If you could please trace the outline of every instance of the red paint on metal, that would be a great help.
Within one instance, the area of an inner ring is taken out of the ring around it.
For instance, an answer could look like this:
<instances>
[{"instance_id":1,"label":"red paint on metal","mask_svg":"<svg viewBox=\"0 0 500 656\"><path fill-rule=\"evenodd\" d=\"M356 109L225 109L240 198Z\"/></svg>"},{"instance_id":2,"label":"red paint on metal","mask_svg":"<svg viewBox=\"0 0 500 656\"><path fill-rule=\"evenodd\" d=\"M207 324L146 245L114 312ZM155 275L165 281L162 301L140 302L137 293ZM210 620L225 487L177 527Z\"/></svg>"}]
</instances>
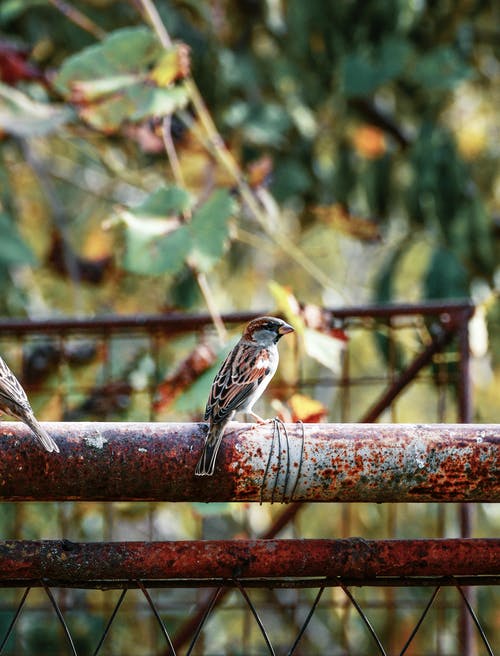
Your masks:
<instances>
[{"instance_id":1,"label":"red paint on metal","mask_svg":"<svg viewBox=\"0 0 500 656\"><path fill-rule=\"evenodd\" d=\"M119 315L83 318L74 318L70 317L32 320L1 318L0 335L19 335L36 333L65 335L70 334L95 333L99 331L109 333L136 330L143 332L170 334L198 330L213 323L212 317L208 314L187 314L174 312L154 315ZM342 319L359 318L376 318L385 319L396 316L435 315L449 316L453 322L456 317L471 317L475 307L466 302L446 302L438 301L419 304L366 305L350 307L324 309L334 318ZM255 312L230 313L222 315L223 322L230 324L243 324L257 317L269 314L269 309Z\"/></svg>"},{"instance_id":2,"label":"red paint on metal","mask_svg":"<svg viewBox=\"0 0 500 656\"><path fill-rule=\"evenodd\" d=\"M409 577L496 576L500 574L500 539L365 540L357 538L335 540L314 539L300 540L266 540L74 543L63 540L45 541L0 541L0 582L45 580L69 584L119 580L228 579L287 577L294 578L317 577L340 577L363 580L381 577Z\"/></svg>"}]
</instances>

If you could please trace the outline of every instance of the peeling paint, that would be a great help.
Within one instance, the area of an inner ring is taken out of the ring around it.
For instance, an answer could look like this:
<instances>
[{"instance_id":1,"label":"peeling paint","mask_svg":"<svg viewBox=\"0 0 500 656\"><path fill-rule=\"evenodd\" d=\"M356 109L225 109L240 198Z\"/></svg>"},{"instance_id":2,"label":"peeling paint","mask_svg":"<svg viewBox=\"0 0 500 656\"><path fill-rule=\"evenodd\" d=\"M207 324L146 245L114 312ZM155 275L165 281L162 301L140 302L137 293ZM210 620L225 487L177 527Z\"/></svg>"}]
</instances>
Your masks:
<instances>
[{"instance_id":1,"label":"peeling paint","mask_svg":"<svg viewBox=\"0 0 500 656\"><path fill-rule=\"evenodd\" d=\"M311 424L304 427L304 436L299 425L287 424L288 440L272 443L273 427L233 423L223 439L214 476L201 479L193 474L205 436L204 424L182 423L52 423L50 432L61 448L61 454L49 454L36 447L21 423L9 423L9 429L20 439L1 443L0 474L0 500L71 500L234 501L273 501L277 503L296 501L364 501L368 502L425 501L500 501L500 425L473 425ZM480 431L484 431L486 437L477 440ZM14 447L17 440L22 448Z\"/></svg>"}]
</instances>

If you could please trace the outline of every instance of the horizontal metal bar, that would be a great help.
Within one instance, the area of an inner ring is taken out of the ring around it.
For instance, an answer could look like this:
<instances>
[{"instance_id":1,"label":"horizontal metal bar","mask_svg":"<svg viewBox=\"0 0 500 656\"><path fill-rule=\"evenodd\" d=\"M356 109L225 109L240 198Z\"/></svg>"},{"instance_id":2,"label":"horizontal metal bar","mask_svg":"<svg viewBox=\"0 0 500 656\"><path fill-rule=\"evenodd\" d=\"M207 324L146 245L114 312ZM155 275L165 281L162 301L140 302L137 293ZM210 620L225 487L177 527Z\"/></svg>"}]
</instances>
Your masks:
<instances>
[{"instance_id":1,"label":"horizontal metal bar","mask_svg":"<svg viewBox=\"0 0 500 656\"><path fill-rule=\"evenodd\" d=\"M236 579L247 588L288 589L311 589L321 587L336 587L343 586L366 587L405 587L500 586L500 575L480 576L469 575L470 576L437 577L384 577L363 579L346 577L337 577L277 578L273 577L265 578L224 579L215 577L201 579L197 578L189 579L104 579L81 580L77 578L69 582L57 579L45 580L46 584L53 588L90 589L109 590L141 588L138 581L147 588L181 588L185 589L202 588L223 588L222 593L227 592L232 588L237 587ZM43 583L38 579L7 579L0 582L0 589L32 587L42 587Z\"/></svg>"},{"instance_id":2,"label":"horizontal metal bar","mask_svg":"<svg viewBox=\"0 0 500 656\"><path fill-rule=\"evenodd\" d=\"M206 429L205 424L181 423L46 423L45 427L59 445L61 454L47 453L38 447L29 429L22 423L5 422L0 424L0 500L43 500L245 501L281 501L454 502L461 501L500 502L500 425L446 424L423 425L401 424L288 424L277 433L272 423L263 425L231 423L224 436L214 477L195 477L194 470L203 446Z\"/></svg>"},{"instance_id":3,"label":"horizontal metal bar","mask_svg":"<svg viewBox=\"0 0 500 656\"><path fill-rule=\"evenodd\" d=\"M66 540L30 541L0 541L0 580L2 584L56 581L60 584L101 581L109 585L114 581L179 581L194 579L215 585L220 581L232 579L257 581L275 579L299 580L321 578L332 581L338 577L359 583L378 580L443 577L452 581L454 577L498 577L500 573L500 539L461 539L367 540L352 538L348 539L224 540L151 542L74 543Z\"/></svg>"},{"instance_id":4,"label":"horizontal metal bar","mask_svg":"<svg viewBox=\"0 0 500 656\"><path fill-rule=\"evenodd\" d=\"M70 317L43 319L22 319L0 318L0 336L8 335L43 334L70 334L102 332L117 332L136 329L142 332L162 332L170 334L197 330L213 323L210 314L167 313L154 315L120 315L77 318ZM454 316L458 314L472 316L475 307L467 301L452 301L450 302L431 302L423 304L404 304L368 305L340 308L325 308L333 317L341 319L369 317L384 319L398 316L429 315L449 314ZM224 322L230 324L238 324L247 322L256 317L268 314L269 310L247 312L229 313L222 316Z\"/></svg>"}]
</instances>

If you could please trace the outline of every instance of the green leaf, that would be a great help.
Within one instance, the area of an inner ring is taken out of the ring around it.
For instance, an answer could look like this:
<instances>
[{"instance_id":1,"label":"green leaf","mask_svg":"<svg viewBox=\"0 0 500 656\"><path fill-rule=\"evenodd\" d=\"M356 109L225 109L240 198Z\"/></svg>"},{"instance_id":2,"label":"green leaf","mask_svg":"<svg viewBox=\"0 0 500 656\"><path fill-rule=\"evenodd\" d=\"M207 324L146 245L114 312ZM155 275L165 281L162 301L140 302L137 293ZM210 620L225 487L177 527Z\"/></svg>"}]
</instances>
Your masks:
<instances>
[{"instance_id":1,"label":"green leaf","mask_svg":"<svg viewBox=\"0 0 500 656\"><path fill-rule=\"evenodd\" d=\"M255 145L265 145L266 147L283 144L285 137L285 133L291 126L291 121L288 112L277 103L271 103L254 105L242 101L234 103L226 113L224 119L230 127L242 129L247 141Z\"/></svg>"},{"instance_id":2,"label":"green leaf","mask_svg":"<svg viewBox=\"0 0 500 656\"><path fill-rule=\"evenodd\" d=\"M153 116L170 114L188 103L188 93L183 85L158 86L152 78L155 65L162 61L169 52L162 48L154 34L145 27L120 29L109 35L103 42L85 49L65 61L55 81L56 88L67 98L82 105L80 112L82 118L95 128L104 131L116 131L125 120L138 121Z\"/></svg>"},{"instance_id":3,"label":"green leaf","mask_svg":"<svg viewBox=\"0 0 500 656\"><path fill-rule=\"evenodd\" d=\"M347 97L357 97L370 95L381 85L388 82L397 77L402 73L411 53L411 48L408 42L402 39L395 38L387 40L372 54L358 52L346 56L341 68L341 76L342 86Z\"/></svg>"},{"instance_id":4,"label":"green leaf","mask_svg":"<svg viewBox=\"0 0 500 656\"><path fill-rule=\"evenodd\" d=\"M0 243L0 262L5 266L21 265L25 264L32 265L36 264L36 259L32 251L20 236L12 222L6 213L0 213L0 232L1 236Z\"/></svg>"},{"instance_id":5,"label":"green leaf","mask_svg":"<svg viewBox=\"0 0 500 656\"><path fill-rule=\"evenodd\" d=\"M343 341L330 336L317 330L305 327L303 333L304 347L307 354L321 364L329 369L334 373L339 375L341 366L341 354L345 346Z\"/></svg>"},{"instance_id":6,"label":"green leaf","mask_svg":"<svg viewBox=\"0 0 500 656\"><path fill-rule=\"evenodd\" d=\"M468 298L469 294L468 282L466 270L453 252L445 247L438 247L434 251L431 257L424 283L424 295L426 299L443 299L447 298L456 299Z\"/></svg>"},{"instance_id":7,"label":"green leaf","mask_svg":"<svg viewBox=\"0 0 500 656\"><path fill-rule=\"evenodd\" d=\"M304 194L311 189L312 183L312 177L310 172L299 159L292 157L287 157L276 162L271 185L271 190L277 201L282 202L291 196Z\"/></svg>"},{"instance_id":8,"label":"green leaf","mask_svg":"<svg viewBox=\"0 0 500 656\"><path fill-rule=\"evenodd\" d=\"M134 111L130 113L129 119L136 122L152 116L161 116L171 114L177 110L186 106L188 102L188 96L187 91L183 85L168 87L170 88L160 88L149 86L143 84L130 87L127 92L127 98L134 106Z\"/></svg>"},{"instance_id":9,"label":"green leaf","mask_svg":"<svg viewBox=\"0 0 500 656\"><path fill-rule=\"evenodd\" d=\"M142 27L136 28L127 28L115 31L108 36L100 43L89 47L65 60L54 82L55 87L65 96L70 96L75 86L81 81L95 82L109 79L118 76L145 73L149 67L156 62L164 51L154 34L149 29Z\"/></svg>"},{"instance_id":10,"label":"green leaf","mask_svg":"<svg viewBox=\"0 0 500 656\"><path fill-rule=\"evenodd\" d=\"M458 83L471 78L473 74L472 69L468 67L460 56L451 48L446 46L442 46L435 49L428 54L419 57L415 62L415 64L410 73L410 77L418 84L428 90L441 90L446 91L454 88Z\"/></svg>"},{"instance_id":11,"label":"green leaf","mask_svg":"<svg viewBox=\"0 0 500 656\"><path fill-rule=\"evenodd\" d=\"M190 242L187 226L183 225L171 231L168 230L167 222L157 219L136 218L129 216L126 222L126 248L123 263L124 268L132 272L147 275L157 275L165 273L175 273L182 269L189 251Z\"/></svg>"},{"instance_id":12,"label":"green leaf","mask_svg":"<svg viewBox=\"0 0 500 656\"><path fill-rule=\"evenodd\" d=\"M129 211L121 212L121 218L126 225L126 251L123 264L126 269L132 272L153 275L167 273L171 274L180 272L189 256L201 271L209 271L223 254L228 238L228 222L232 209L232 202L229 193L224 190L218 190L194 213L191 220L181 225L173 225L174 219L168 217L177 216L191 205L191 197L184 189L163 187L152 194L138 206Z\"/></svg>"},{"instance_id":13,"label":"green leaf","mask_svg":"<svg viewBox=\"0 0 500 656\"><path fill-rule=\"evenodd\" d=\"M111 96L106 100L84 106L80 112L81 117L93 127L101 131L110 132L116 131L124 121L140 121L148 117L165 115L170 114L186 105L188 101L187 90L182 86L167 88L158 88L141 83L137 83L122 89L120 94Z\"/></svg>"},{"instance_id":14,"label":"green leaf","mask_svg":"<svg viewBox=\"0 0 500 656\"><path fill-rule=\"evenodd\" d=\"M24 13L37 6L42 6L47 4L47 0L4 0L0 5L0 25L3 25L17 18Z\"/></svg>"},{"instance_id":15,"label":"green leaf","mask_svg":"<svg viewBox=\"0 0 500 656\"><path fill-rule=\"evenodd\" d=\"M217 190L210 197L194 214L188 225L191 238L191 245L190 254L199 270L207 272L213 267L222 256L226 247L229 235L228 220L232 211L232 200L227 190Z\"/></svg>"},{"instance_id":16,"label":"green leaf","mask_svg":"<svg viewBox=\"0 0 500 656\"><path fill-rule=\"evenodd\" d=\"M185 189L173 186L169 187L163 187L159 188L151 194L141 203L130 210L135 216L149 216L166 217L179 214L188 209L191 203L191 196Z\"/></svg>"},{"instance_id":17,"label":"green leaf","mask_svg":"<svg viewBox=\"0 0 500 656\"><path fill-rule=\"evenodd\" d=\"M56 105L34 101L29 96L10 86L0 83L0 129L15 136L25 138L45 135L55 131L74 117L74 113L71 108L61 105Z\"/></svg>"}]
</instances>

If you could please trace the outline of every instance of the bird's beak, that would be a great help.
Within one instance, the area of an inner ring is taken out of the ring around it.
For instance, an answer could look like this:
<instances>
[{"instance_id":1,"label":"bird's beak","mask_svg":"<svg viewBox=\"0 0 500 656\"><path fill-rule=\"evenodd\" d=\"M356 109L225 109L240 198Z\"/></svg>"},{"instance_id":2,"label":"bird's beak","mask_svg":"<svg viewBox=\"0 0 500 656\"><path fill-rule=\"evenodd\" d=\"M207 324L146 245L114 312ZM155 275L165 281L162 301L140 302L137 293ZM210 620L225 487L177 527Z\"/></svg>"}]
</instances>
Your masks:
<instances>
[{"instance_id":1,"label":"bird's beak","mask_svg":"<svg viewBox=\"0 0 500 656\"><path fill-rule=\"evenodd\" d=\"M284 335L290 333L290 332L294 332L294 328L292 328L289 324L284 323L278 330L278 332L280 335Z\"/></svg>"}]
</instances>

